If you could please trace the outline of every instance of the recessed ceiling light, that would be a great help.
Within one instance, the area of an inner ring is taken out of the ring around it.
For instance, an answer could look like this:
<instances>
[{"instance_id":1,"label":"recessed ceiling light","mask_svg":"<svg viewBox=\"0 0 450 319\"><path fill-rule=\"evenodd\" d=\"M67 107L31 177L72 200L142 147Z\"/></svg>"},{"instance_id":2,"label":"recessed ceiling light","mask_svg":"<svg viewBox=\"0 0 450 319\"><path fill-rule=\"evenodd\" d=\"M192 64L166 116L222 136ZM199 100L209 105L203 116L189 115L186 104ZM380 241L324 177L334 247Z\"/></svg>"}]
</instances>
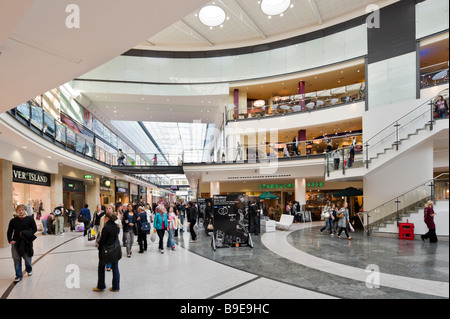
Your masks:
<instances>
[{"instance_id":1,"label":"recessed ceiling light","mask_svg":"<svg viewBox=\"0 0 450 319\"><path fill-rule=\"evenodd\" d=\"M261 5L261 9L265 14L269 16L282 14L283 13L289 8L291 4L291 0L262 0Z\"/></svg>"},{"instance_id":2,"label":"recessed ceiling light","mask_svg":"<svg viewBox=\"0 0 450 319\"><path fill-rule=\"evenodd\" d=\"M225 11L220 7L215 5L210 5L203 7L199 12L199 18L202 23L207 26L212 27L220 26L227 18Z\"/></svg>"}]
</instances>

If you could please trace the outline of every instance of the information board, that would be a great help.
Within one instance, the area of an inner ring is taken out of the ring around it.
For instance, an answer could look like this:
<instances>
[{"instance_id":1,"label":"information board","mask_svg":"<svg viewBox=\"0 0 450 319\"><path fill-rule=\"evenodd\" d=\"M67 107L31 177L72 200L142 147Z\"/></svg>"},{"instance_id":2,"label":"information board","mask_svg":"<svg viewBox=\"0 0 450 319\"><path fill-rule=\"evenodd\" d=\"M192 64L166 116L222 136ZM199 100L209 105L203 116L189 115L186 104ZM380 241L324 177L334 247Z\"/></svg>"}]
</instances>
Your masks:
<instances>
[{"instance_id":1,"label":"information board","mask_svg":"<svg viewBox=\"0 0 450 319\"><path fill-rule=\"evenodd\" d=\"M253 248L253 244L249 232L249 208L250 204L249 196L245 195L228 195L224 196L213 196L214 231L212 244L214 249L239 245L247 245Z\"/></svg>"}]
</instances>

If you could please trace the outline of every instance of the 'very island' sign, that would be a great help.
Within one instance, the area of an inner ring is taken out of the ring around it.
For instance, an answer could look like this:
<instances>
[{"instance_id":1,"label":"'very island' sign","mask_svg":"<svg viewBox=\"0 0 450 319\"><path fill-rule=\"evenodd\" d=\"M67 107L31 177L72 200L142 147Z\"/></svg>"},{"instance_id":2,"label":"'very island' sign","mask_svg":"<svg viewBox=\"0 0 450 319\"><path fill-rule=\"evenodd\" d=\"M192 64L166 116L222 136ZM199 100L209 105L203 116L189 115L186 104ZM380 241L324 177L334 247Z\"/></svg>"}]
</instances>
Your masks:
<instances>
[{"instance_id":1,"label":"'very island' sign","mask_svg":"<svg viewBox=\"0 0 450 319\"><path fill-rule=\"evenodd\" d=\"M29 169L16 166L13 166L13 182L23 183L51 187L51 174L46 173Z\"/></svg>"}]
</instances>

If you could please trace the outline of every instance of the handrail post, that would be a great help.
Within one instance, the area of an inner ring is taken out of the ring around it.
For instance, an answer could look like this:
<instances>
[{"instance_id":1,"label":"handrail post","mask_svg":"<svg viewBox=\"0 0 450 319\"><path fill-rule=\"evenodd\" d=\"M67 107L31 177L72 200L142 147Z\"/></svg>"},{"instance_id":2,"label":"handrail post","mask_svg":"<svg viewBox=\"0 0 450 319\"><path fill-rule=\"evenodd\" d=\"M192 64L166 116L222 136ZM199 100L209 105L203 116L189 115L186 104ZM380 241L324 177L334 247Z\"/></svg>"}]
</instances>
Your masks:
<instances>
[{"instance_id":1,"label":"handrail post","mask_svg":"<svg viewBox=\"0 0 450 319\"><path fill-rule=\"evenodd\" d=\"M430 108L430 118L431 116L430 123L430 131L433 131L434 127L434 104L432 100L429 102Z\"/></svg>"},{"instance_id":2,"label":"handrail post","mask_svg":"<svg viewBox=\"0 0 450 319\"><path fill-rule=\"evenodd\" d=\"M431 187L431 193L430 191L431 196L430 200L435 201L435 187L436 185L434 179L429 186Z\"/></svg>"},{"instance_id":3,"label":"handrail post","mask_svg":"<svg viewBox=\"0 0 450 319\"><path fill-rule=\"evenodd\" d=\"M329 158L331 153L327 153L326 162L326 169L327 177L331 176L330 175L329 162Z\"/></svg>"},{"instance_id":4,"label":"handrail post","mask_svg":"<svg viewBox=\"0 0 450 319\"><path fill-rule=\"evenodd\" d=\"M369 145L366 141L365 145L366 161L366 169L369 169Z\"/></svg>"},{"instance_id":5,"label":"handrail post","mask_svg":"<svg viewBox=\"0 0 450 319\"><path fill-rule=\"evenodd\" d=\"M397 227L399 227L399 223L401 219L400 220L399 212L399 208L400 200L399 202L398 197L395 202L396 204L397 210L396 212L397 216L396 221L397 219Z\"/></svg>"},{"instance_id":6,"label":"handrail post","mask_svg":"<svg viewBox=\"0 0 450 319\"><path fill-rule=\"evenodd\" d=\"M399 149L399 130L400 124L398 124L398 120L394 126L396 131L396 139L394 143L396 146L396 151L400 150Z\"/></svg>"}]
</instances>

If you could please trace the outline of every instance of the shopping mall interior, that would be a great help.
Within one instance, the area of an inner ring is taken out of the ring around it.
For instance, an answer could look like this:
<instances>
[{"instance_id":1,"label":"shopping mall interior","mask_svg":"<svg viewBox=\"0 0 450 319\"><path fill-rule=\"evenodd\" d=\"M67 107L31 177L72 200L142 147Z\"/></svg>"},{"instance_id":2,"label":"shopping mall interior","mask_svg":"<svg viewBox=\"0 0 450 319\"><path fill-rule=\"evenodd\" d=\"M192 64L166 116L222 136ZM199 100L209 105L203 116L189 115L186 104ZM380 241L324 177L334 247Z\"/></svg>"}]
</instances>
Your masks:
<instances>
[{"instance_id":1,"label":"shopping mall interior","mask_svg":"<svg viewBox=\"0 0 450 319\"><path fill-rule=\"evenodd\" d=\"M161 299L186 300L395 299L449 299L449 2L445 0L210 0L139 1L32 0L3 3L0 15L0 299ZM99 247L103 222L99 229L96 213L124 206L145 207L152 228L145 234L136 226L129 248L124 241L128 214L119 212L122 257L119 262L120 288L115 288L116 269L106 272L106 289L100 289ZM22 208L36 226L31 272L11 235ZM156 233L162 208L175 213L173 231L166 228L161 242ZM87 204L92 222L69 220L70 209L78 216ZM63 206L63 218L55 217L55 207ZM338 219L326 214L332 206ZM139 244L147 238L146 250ZM186 308L175 307L183 315Z\"/></svg>"}]
</instances>

